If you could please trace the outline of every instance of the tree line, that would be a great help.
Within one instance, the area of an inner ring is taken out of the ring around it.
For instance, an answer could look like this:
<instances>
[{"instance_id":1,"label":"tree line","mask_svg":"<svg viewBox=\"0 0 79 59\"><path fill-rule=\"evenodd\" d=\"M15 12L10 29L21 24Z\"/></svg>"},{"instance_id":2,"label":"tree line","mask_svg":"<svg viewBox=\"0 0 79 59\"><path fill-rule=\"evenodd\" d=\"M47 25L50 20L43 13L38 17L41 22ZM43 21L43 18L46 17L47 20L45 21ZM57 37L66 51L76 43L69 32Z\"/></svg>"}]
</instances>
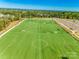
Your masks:
<instances>
[{"instance_id":1,"label":"tree line","mask_svg":"<svg viewBox=\"0 0 79 59\"><path fill-rule=\"evenodd\" d=\"M19 20L21 20L21 18L27 18L40 17L44 17L42 18L46 17L44 18L48 17L46 18L51 18L55 17L58 18L71 19L75 19L79 20L79 12L63 11L59 11L45 10L30 10L22 9L18 9L4 8L0 8L0 31L7 27L10 23L11 22Z\"/></svg>"}]
</instances>

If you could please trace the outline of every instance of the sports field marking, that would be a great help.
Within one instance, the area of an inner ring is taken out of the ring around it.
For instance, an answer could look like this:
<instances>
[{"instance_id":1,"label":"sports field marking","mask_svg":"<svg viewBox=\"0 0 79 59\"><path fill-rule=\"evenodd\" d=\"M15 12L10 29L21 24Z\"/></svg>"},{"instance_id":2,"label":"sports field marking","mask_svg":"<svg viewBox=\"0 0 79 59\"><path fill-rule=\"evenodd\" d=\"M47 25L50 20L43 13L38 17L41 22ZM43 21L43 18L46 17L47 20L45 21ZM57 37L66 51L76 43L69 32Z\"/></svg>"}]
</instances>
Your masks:
<instances>
[{"instance_id":1,"label":"sports field marking","mask_svg":"<svg viewBox=\"0 0 79 59\"><path fill-rule=\"evenodd\" d=\"M78 57L78 54L77 53L73 51L74 52L67 52L67 55L63 55L65 56L63 57L67 57L68 54L69 57Z\"/></svg>"},{"instance_id":2,"label":"sports field marking","mask_svg":"<svg viewBox=\"0 0 79 59\"><path fill-rule=\"evenodd\" d=\"M38 52L39 52L38 57L40 59L42 59L42 55L41 48L41 39L39 39L39 43Z\"/></svg>"},{"instance_id":3,"label":"sports field marking","mask_svg":"<svg viewBox=\"0 0 79 59\"><path fill-rule=\"evenodd\" d=\"M54 31L55 34L59 33L57 32L59 31Z\"/></svg>"},{"instance_id":4,"label":"sports field marking","mask_svg":"<svg viewBox=\"0 0 79 59\"><path fill-rule=\"evenodd\" d=\"M47 41L43 40L41 42L43 43L43 47L41 48L47 48L45 47L49 46ZM35 43L37 42L33 41L32 42L32 47L34 47L35 49L39 49L38 48ZM39 48L40 50L42 49L40 48ZM41 44L40 43L40 45L41 45Z\"/></svg>"},{"instance_id":5,"label":"sports field marking","mask_svg":"<svg viewBox=\"0 0 79 59\"><path fill-rule=\"evenodd\" d=\"M75 33L76 32L72 30L68 27L62 23L58 21L56 20L58 19L54 19L53 20L57 22L55 23L57 23L62 26L62 27L68 29L66 30L70 30L67 32L71 31L69 32L73 32L69 34L76 36L79 40L79 36ZM76 23L76 25L77 25L77 24Z\"/></svg>"},{"instance_id":6,"label":"sports field marking","mask_svg":"<svg viewBox=\"0 0 79 59\"><path fill-rule=\"evenodd\" d=\"M25 32L27 30L22 30L22 32Z\"/></svg>"},{"instance_id":7,"label":"sports field marking","mask_svg":"<svg viewBox=\"0 0 79 59\"><path fill-rule=\"evenodd\" d=\"M7 45L5 49L2 51L1 50L0 57L5 53L5 51L13 45L14 45L14 43L18 42L16 41L13 42ZM22 41L21 39L20 41Z\"/></svg>"},{"instance_id":8,"label":"sports field marking","mask_svg":"<svg viewBox=\"0 0 79 59\"><path fill-rule=\"evenodd\" d=\"M18 26L25 20L20 21L17 25L16 25L12 27L8 30L7 31L0 35L0 38L13 29L17 26Z\"/></svg>"},{"instance_id":9,"label":"sports field marking","mask_svg":"<svg viewBox=\"0 0 79 59\"><path fill-rule=\"evenodd\" d=\"M7 49L12 46L13 43L12 43L8 45L7 46L0 54L0 56L2 56L6 50Z\"/></svg>"},{"instance_id":10,"label":"sports field marking","mask_svg":"<svg viewBox=\"0 0 79 59\"><path fill-rule=\"evenodd\" d=\"M77 59L79 58L78 54L79 56L79 42L78 42L71 36L67 33L53 21L51 22L50 20L50 22L47 20L37 21L38 19L34 21L29 20L25 21L21 24L22 25L15 28L9 33L6 34L6 38L5 36L1 38L3 40L0 40L0 59L62 59L62 57L67 57L69 59ZM46 31L43 33L41 32ZM46 24L46 25L44 24L45 22ZM33 28L30 28L31 27Z\"/></svg>"}]
</instances>

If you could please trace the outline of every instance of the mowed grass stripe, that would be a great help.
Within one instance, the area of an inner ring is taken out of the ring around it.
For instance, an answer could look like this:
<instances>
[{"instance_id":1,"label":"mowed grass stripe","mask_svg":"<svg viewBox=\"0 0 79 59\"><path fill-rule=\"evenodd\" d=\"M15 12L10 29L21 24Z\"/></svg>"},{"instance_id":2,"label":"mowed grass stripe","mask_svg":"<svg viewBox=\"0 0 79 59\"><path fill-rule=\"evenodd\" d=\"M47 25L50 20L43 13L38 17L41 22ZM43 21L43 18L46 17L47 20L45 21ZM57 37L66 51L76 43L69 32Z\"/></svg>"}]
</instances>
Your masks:
<instances>
[{"instance_id":1,"label":"mowed grass stripe","mask_svg":"<svg viewBox=\"0 0 79 59\"><path fill-rule=\"evenodd\" d=\"M0 59L61 59L62 56L68 57L70 59L78 59L79 57L79 42L74 39L70 34L66 32L58 25L50 18L31 18L24 21L24 22L15 28L13 29L1 38L0 39Z\"/></svg>"}]
</instances>

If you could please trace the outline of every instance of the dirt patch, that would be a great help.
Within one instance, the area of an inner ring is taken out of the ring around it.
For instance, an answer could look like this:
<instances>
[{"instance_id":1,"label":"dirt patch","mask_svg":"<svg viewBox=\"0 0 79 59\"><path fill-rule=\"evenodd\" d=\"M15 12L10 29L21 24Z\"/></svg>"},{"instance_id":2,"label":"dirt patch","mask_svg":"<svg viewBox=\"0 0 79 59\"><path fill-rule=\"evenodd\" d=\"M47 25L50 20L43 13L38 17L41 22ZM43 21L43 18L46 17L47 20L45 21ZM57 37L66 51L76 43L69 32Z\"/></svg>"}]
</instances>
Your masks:
<instances>
[{"instance_id":1,"label":"dirt patch","mask_svg":"<svg viewBox=\"0 0 79 59\"><path fill-rule=\"evenodd\" d=\"M74 20L78 22L76 23L68 19L63 19L57 18L53 18L54 21L62 27L65 28L63 29L70 33L73 37L78 38L79 41L79 21L78 20Z\"/></svg>"},{"instance_id":2,"label":"dirt patch","mask_svg":"<svg viewBox=\"0 0 79 59\"><path fill-rule=\"evenodd\" d=\"M21 21L14 21L10 23L9 26L7 26L4 30L0 31L0 35L7 31L14 26L20 22Z\"/></svg>"}]
</instances>

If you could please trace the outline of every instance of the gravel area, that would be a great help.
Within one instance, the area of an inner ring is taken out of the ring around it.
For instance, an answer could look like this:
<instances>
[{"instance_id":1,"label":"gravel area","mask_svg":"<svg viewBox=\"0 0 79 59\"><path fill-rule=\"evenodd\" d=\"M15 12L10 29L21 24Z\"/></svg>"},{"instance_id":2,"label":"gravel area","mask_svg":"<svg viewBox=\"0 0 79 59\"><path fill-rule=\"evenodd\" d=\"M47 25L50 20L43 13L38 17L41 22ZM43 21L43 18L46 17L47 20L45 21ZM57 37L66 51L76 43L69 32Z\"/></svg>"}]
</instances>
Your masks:
<instances>
[{"instance_id":1,"label":"gravel area","mask_svg":"<svg viewBox=\"0 0 79 59\"><path fill-rule=\"evenodd\" d=\"M71 31L75 34L79 36L79 21L77 20L66 19L54 18L52 19L62 24L70 29L70 31Z\"/></svg>"},{"instance_id":2,"label":"gravel area","mask_svg":"<svg viewBox=\"0 0 79 59\"><path fill-rule=\"evenodd\" d=\"M79 33L79 21L78 20L74 20L64 19L55 18L55 19L69 28L74 31Z\"/></svg>"}]
</instances>

